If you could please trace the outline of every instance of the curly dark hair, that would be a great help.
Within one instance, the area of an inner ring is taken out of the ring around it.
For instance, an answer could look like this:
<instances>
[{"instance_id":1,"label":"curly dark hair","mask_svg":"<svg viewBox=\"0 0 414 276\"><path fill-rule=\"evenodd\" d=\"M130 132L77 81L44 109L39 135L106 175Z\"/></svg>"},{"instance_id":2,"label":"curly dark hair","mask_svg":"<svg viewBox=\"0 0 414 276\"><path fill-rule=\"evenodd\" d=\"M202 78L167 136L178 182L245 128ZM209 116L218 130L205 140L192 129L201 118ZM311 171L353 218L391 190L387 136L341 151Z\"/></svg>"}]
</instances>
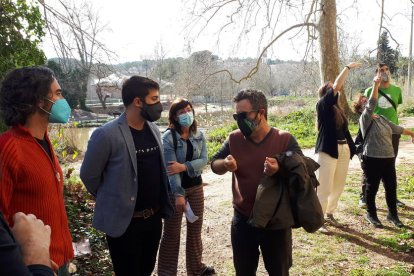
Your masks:
<instances>
[{"instance_id":1,"label":"curly dark hair","mask_svg":"<svg viewBox=\"0 0 414 276\"><path fill-rule=\"evenodd\" d=\"M190 131L194 133L197 131L197 123L195 119L195 112L193 107L191 103L186 99L180 98L176 98L172 103L169 110L169 127L172 128L181 134L182 132L181 127L177 120L176 119L176 113L181 109L185 108L189 105L191 108L193 113L194 119L193 123L190 127Z\"/></svg>"},{"instance_id":2,"label":"curly dark hair","mask_svg":"<svg viewBox=\"0 0 414 276\"><path fill-rule=\"evenodd\" d=\"M45 99L50 91L51 84L55 79L54 72L48 68L40 66L31 66L12 70L7 74L2 83L0 91L0 111L6 125L11 126L15 126L21 124L25 124L28 117L37 111L37 103L41 100Z\"/></svg>"},{"instance_id":3,"label":"curly dark hair","mask_svg":"<svg viewBox=\"0 0 414 276\"><path fill-rule=\"evenodd\" d=\"M239 91L235 97L233 98L233 102L236 103L242 100L246 99L251 103L253 110L265 109L263 110L265 110L265 114L264 114L267 121L267 115L268 109L267 100L263 92L258 90L250 89L245 89L240 91Z\"/></svg>"},{"instance_id":4,"label":"curly dark hair","mask_svg":"<svg viewBox=\"0 0 414 276\"><path fill-rule=\"evenodd\" d=\"M364 94L364 90L360 90L362 91L360 92L355 96L355 100L353 101L352 105L354 112L360 115L362 114L363 110L363 104L361 102L362 98L366 98L366 96Z\"/></svg>"}]
</instances>

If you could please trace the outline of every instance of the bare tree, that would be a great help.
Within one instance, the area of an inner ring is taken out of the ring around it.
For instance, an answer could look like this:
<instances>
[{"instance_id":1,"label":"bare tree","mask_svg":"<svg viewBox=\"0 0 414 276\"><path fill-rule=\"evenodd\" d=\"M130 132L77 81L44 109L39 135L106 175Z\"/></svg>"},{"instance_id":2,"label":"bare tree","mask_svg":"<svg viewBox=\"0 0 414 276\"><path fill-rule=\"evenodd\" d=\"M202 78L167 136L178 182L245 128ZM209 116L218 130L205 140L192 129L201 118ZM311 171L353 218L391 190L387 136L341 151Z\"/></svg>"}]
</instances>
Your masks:
<instances>
[{"instance_id":1,"label":"bare tree","mask_svg":"<svg viewBox=\"0 0 414 276\"><path fill-rule=\"evenodd\" d=\"M226 31L238 34L237 45L242 45L250 34L258 34L257 45L259 45L256 65L241 78L236 78L231 70L225 69L213 72L209 75L224 73L229 75L230 79L237 83L248 79L258 72L261 65L261 60L264 54L278 47L284 47L277 45L279 39L290 34L290 39L307 41L303 56L305 61L315 48L314 42L318 39L319 52L320 82L333 81L339 72L340 64L338 49L337 20L336 0L314 0L310 1L292 0L244 0L240 1L232 0L186 0L193 5L191 11L191 19L188 24L187 29L195 39L205 30L218 24L217 41L219 42ZM345 97L341 97L340 102L345 109L350 110Z\"/></svg>"},{"instance_id":2,"label":"bare tree","mask_svg":"<svg viewBox=\"0 0 414 276\"><path fill-rule=\"evenodd\" d=\"M208 108L207 104L213 96L216 90L219 91L217 87L220 83L218 78L214 77L208 77L210 73L216 70L218 57L213 55L210 51L205 50L193 53L190 57L183 62L174 90L176 95L192 98L197 97L203 97L206 113Z\"/></svg>"},{"instance_id":3,"label":"bare tree","mask_svg":"<svg viewBox=\"0 0 414 276\"><path fill-rule=\"evenodd\" d=\"M156 63L154 68L154 72L152 72L153 76L154 74L156 78L160 84L164 76L163 75L164 68L163 67L165 58L166 58L167 53L164 45L162 41L160 40L159 42L158 40L154 49L154 59Z\"/></svg>"},{"instance_id":4,"label":"bare tree","mask_svg":"<svg viewBox=\"0 0 414 276\"><path fill-rule=\"evenodd\" d=\"M102 80L107 77L114 73L114 69L110 66L106 64L102 64L98 63L99 64L94 64L92 68L91 67L91 72L95 75L97 79L97 83L95 85L95 91L101 104L103 109L105 110L107 109L106 102L107 99L110 98L110 95L104 92L102 88Z\"/></svg>"},{"instance_id":5,"label":"bare tree","mask_svg":"<svg viewBox=\"0 0 414 276\"><path fill-rule=\"evenodd\" d=\"M65 72L69 72L75 68L82 71L85 77L83 79L80 103L81 108L86 109L85 103L87 87L92 74L99 71L94 71L94 64L110 64L116 57L115 53L106 47L100 40L100 36L104 34L107 29L106 24L102 23L98 13L89 2L84 0L80 1L70 0L57 0L58 7L49 5L42 0L40 2L44 9L44 15L46 20L48 32L59 60L61 66ZM100 101L104 106L104 102Z\"/></svg>"},{"instance_id":6,"label":"bare tree","mask_svg":"<svg viewBox=\"0 0 414 276\"><path fill-rule=\"evenodd\" d=\"M231 71L224 69L214 73L227 73L234 82L239 83L250 78L258 71L263 57L280 38L288 33L295 31L297 32L292 36L301 36L304 32L307 34L308 44L306 52L303 54L306 56L311 48L312 41L316 39L315 33L318 26L316 22L317 4L318 0L313 0L309 2L297 0L282 0L278 1L258 0L246 0L242 1L228 0L227 1L221 0L210 1L204 0L189 0L193 5L191 12L192 17L187 26L187 30L196 38L211 25L218 23L214 21L220 21L217 33L217 43L219 44L223 34L227 31L238 34L236 41L238 46L243 45L247 39L248 35L252 33L258 33L258 57L255 65L245 75L240 78L234 77ZM291 26L284 28L280 22L282 17L287 18L292 18L295 22Z\"/></svg>"}]
</instances>

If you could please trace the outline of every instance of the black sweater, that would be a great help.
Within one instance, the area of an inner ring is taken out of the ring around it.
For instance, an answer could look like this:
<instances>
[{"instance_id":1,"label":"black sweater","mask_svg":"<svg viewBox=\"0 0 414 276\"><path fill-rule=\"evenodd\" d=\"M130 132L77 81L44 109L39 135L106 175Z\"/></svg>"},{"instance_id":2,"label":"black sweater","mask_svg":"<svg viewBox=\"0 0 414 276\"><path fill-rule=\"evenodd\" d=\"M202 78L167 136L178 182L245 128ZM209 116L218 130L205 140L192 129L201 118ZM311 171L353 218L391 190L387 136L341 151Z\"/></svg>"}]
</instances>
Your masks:
<instances>
[{"instance_id":1,"label":"black sweater","mask_svg":"<svg viewBox=\"0 0 414 276\"><path fill-rule=\"evenodd\" d=\"M315 149L315 153L322 152L329 154L332 157L336 159L338 158L338 148L336 128L335 117L333 106L337 103L339 95L337 94L335 97L333 89L330 89L319 101L316 106L317 113L319 125L319 129L318 136L316 142ZM355 152L355 145L348 128L345 125L343 131L344 131L345 137L349 146L351 155L351 160Z\"/></svg>"}]
</instances>

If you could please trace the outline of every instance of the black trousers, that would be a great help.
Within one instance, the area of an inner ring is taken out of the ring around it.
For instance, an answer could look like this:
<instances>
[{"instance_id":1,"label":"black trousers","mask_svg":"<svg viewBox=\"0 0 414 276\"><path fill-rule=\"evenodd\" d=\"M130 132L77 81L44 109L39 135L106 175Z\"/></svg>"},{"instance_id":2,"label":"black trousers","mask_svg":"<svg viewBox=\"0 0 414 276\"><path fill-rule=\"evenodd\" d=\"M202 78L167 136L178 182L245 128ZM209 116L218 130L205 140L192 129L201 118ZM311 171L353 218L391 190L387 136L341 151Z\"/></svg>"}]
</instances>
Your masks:
<instances>
[{"instance_id":1,"label":"black trousers","mask_svg":"<svg viewBox=\"0 0 414 276\"><path fill-rule=\"evenodd\" d=\"M395 167L395 161L398 154L399 144L401 136L402 135L397 134L393 134L392 137L392 142L395 155L394 162L394 169ZM362 191L360 195L361 200L362 199L365 199L365 192L367 183L367 179L364 170L362 172L361 185ZM362 163L361 166L362 168Z\"/></svg>"},{"instance_id":2,"label":"black trousers","mask_svg":"<svg viewBox=\"0 0 414 276\"><path fill-rule=\"evenodd\" d=\"M262 254L265 267L269 276L282 276L289 275L289 269L292 264L292 233L291 229L271 230L265 230L254 227L247 223L248 218L234 210L234 215L231 228L231 238L233 253L233 259L236 272L236 276L252 276L256 275L260 255L259 248Z\"/></svg>"},{"instance_id":3,"label":"black trousers","mask_svg":"<svg viewBox=\"0 0 414 276\"><path fill-rule=\"evenodd\" d=\"M152 274L154 268L162 230L162 221L159 211L158 213L146 219L140 218L133 218L125 233L121 236L116 238L107 235L106 237L110 254L112 260L114 271L116 276L128 276L132 275L137 276L148 276Z\"/></svg>"},{"instance_id":4,"label":"black trousers","mask_svg":"<svg viewBox=\"0 0 414 276\"><path fill-rule=\"evenodd\" d=\"M377 217L377 213L376 208L375 199L379 186L381 179L383 182L387 206L388 206L389 214L396 216L397 214L396 199L397 201L396 191L397 181L396 181L395 158L375 158L364 156L362 164L367 180L367 184L365 194L367 206L367 211L372 217Z\"/></svg>"}]
</instances>

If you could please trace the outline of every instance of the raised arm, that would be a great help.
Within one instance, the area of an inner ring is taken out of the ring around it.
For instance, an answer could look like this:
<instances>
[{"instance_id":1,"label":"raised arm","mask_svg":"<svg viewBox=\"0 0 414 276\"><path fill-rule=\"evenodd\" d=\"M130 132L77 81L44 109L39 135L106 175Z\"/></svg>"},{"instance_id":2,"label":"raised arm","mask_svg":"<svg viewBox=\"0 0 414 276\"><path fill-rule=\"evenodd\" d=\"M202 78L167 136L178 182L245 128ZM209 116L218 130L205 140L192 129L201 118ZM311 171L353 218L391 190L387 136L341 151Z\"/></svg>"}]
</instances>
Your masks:
<instances>
[{"instance_id":1,"label":"raised arm","mask_svg":"<svg viewBox=\"0 0 414 276\"><path fill-rule=\"evenodd\" d=\"M333 85L334 94L336 95L338 91L340 91L342 88L348 76L350 70L354 68L358 68L363 64L361 63L355 62L351 62L342 69L342 70L335 80L335 81Z\"/></svg>"},{"instance_id":2,"label":"raised arm","mask_svg":"<svg viewBox=\"0 0 414 276\"><path fill-rule=\"evenodd\" d=\"M376 101L378 100L379 88L381 81L381 77L379 69L378 72L376 76L374 78L374 83L372 89L371 96L370 94L369 100L374 99Z\"/></svg>"}]
</instances>

